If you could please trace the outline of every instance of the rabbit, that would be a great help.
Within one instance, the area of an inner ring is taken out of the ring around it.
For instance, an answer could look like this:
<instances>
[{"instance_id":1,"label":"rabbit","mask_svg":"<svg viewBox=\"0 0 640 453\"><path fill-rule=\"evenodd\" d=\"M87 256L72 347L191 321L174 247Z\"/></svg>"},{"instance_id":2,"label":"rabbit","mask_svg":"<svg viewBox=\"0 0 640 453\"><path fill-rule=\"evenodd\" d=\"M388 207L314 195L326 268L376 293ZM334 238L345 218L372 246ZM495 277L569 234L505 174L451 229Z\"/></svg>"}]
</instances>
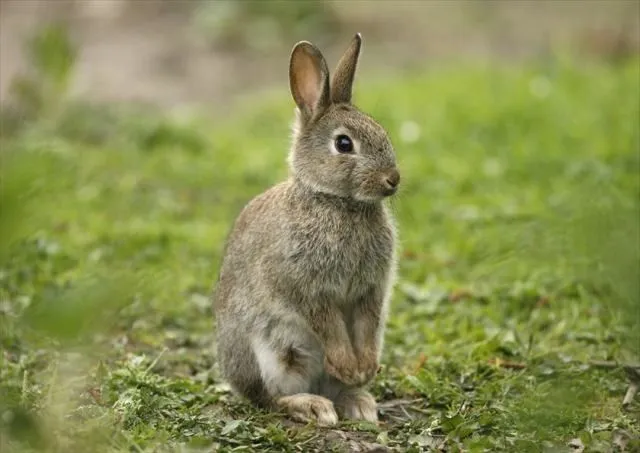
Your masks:
<instances>
[{"instance_id":1,"label":"rabbit","mask_svg":"<svg viewBox=\"0 0 640 453\"><path fill-rule=\"evenodd\" d=\"M213 295L218 361L222 377L236 394L251 401L255 406L286 414L294 420L332 426L342 418L378 422L377 403L366 387L378 372L389 301L396 274L396 223L385 201L398 191L400 179L394 149L386 131L378 122L351 104L353 82L363 40L358 32L340 60L330 83L327 64L320 50L308 41L297 42L290 55L289 81L296 112L288 160L289 178L250 200L235 220L224 246L223 255Z\"/></svg>"}]
</instances>

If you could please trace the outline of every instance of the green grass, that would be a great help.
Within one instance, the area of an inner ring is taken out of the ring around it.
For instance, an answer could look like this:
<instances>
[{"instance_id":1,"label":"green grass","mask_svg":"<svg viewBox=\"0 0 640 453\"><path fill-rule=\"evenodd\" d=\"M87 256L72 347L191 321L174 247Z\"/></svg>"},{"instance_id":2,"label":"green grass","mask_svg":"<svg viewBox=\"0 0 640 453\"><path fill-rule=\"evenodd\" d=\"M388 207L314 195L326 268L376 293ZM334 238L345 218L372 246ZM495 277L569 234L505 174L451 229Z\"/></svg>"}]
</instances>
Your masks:
<instances>
[{"instance_id":1,"label":"green grass","mask_svg":"<svg viewBox=\"0 0 640 453\"><path fill-rule=\"evenodd\" d=\"M590 366L593 360L638 361L640 229L639 225L640 153L638 60L616 67L558 60L546 65L511 68L466 67L443 69L373 84L358 82L356 103L377 117L390 133L397 150L403 183L393 207L399 222L402 249L399 278L392 305L381 372L372 387L381 404L382 425L345 424L335 431L296 424L278 415L259 412L230 394L215 366L213 324L209 299L224 241L235 215L249 199L284 177L292 104L284 88L271 100L249 102L230 117L217 120L70 104L54 118L32 122L2 140L2 181L0 231L0 408L3 451L99 452L104 451L349 451L354 442L382 444L395 451L481 451L535 452L567 451L567 441L580 437L589 452L609 452L616 433L623 431L639 449L640 402L623 409L620 404L628 384L624 370Z\"/></svg>"}]
</instances>

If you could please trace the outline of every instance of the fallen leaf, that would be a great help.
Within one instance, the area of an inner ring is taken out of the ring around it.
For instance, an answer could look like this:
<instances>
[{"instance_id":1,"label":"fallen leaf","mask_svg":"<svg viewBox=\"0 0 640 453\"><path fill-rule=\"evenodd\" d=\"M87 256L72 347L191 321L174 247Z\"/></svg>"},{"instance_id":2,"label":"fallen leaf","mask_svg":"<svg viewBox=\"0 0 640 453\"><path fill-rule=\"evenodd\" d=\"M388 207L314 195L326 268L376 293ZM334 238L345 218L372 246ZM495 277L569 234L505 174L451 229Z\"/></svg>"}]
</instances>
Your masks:
<instances>
[{"instance_id":1,"label":"fallen leaf","mask_svg":"<svg viewBox=\"0 0 640 453\"><path fill-rule=\"evenodd\" d=\"M536 307L540 308L541 307L549 305L550 301L550 298L547 296L541 296L536 303Z\"/></svg>"},{"instance_id":2,"label":"fallen leaf","mask_svg":"<svg viewBox=\"0 0 640 453\"><path fill-rule=\"evenodd\" d=\"M87 391L92 398L96 404L101 405L102 403L101 397L101 393L99 388L89 388Z\"/></svg>"},{"instance_id":3,"label":"fallen leaf","mask_svg":"<svg viewBox=\"0 0 640 453\"><path fill-rule=\"evenodd\" d=\"M360 441L361 442L353 441L349 441L349 451L359 453L386 453L391 451L389 448L377 443L372 443Z\"/></svg>"},{"instance_id":4,"label":"fallen leaf","mask_svg":"<svg viewBox=\"0 0 640 453\"><path fill-rule=\"evenodd\" d=\"M615 430L613 434L612 441L613 445L614 445L621 451L626 451L626 448L631 436L629 433L623 430Z\"/></svg>"},{"instance_id":5,"label":"fallen leaf","mask_svg":"<svg viewBox=\"0 0 640 453\"><path fill-rule=\"evenodd\" d=\"M418 257L417 253L411 250L405 250L403 254L404 258L409 259L415 259Z\"/></svg>"},{"instance_id":6,"label":"fallen leaf","mask_svg":"<svg viewBox=\"0 0 640 453\"><path fill-rule=\"evenodd\" d=\"M453 291L449 294L448 299L450 302L454 302L454 303L466 298L470 298L473 296L472 292L466 289L459 289Z\"/></svg>"},{"instance_id":7,"label":"fallen leaf","mask_svg":"<svg viewBox=\"0 0 640 453\"><path fill-rule=\"evenodd\" d=\"M239 428L244 422L241 420L233 420L229 422L228 422L221 431L222 435L227 435Z\"/></svg>"},{"instance_id":8,"label":"fallen leaf","mask_svg":"<svg viewBox=\"0 0 640 453\"><path fill-rule=\"evenodd\" d=\"M421 448L439 449L443 444L444 437L436 437L426 434L420 434L413 437L409 439L409 443L410 443Z\"/></svg>"},{"instance_id":9,"label":"fallen leaf","mask_svg":"<svg viewBox=\"0 0 640 453\"><path fill-rule=\"evenodd\" d=\"M413 373L414 375L418 373L422 367L423 367L427 360L427 356L423 353L421 353L417 363L415 367L414 366L414 371Z\"/></svg>"}]
</instances>

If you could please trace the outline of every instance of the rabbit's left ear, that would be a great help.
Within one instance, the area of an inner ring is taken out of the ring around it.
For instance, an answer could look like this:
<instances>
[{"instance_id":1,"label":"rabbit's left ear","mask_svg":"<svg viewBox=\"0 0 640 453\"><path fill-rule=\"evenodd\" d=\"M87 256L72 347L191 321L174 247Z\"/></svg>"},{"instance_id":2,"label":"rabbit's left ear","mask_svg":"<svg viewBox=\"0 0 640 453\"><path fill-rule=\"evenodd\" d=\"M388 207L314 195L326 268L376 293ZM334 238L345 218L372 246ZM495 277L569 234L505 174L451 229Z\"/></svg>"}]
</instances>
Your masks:
<instances>
[{"instance_id":1,"label":"rabbit's left ear","mask_svg":"<svg viewBox=\"0 0 640 453\"><path fill-rule=\"evenodd\" d=\"M338 63L331 84L331 101L334 103L350 103L352 95L352 87L361 47L362 39L359 32L354 37L350 45Z\"/></svg>"},{"instance_id":2,"label":"rabbit's left ear","mask_svg":"<svg viewBox=\"0 0 640 453\"><path fill-rule=\"evenodd\" d=\"M325 59L319 49L309 42L301 41L295 45L290 58L289 72L291 93L305 122L324 111L330 105L329 80L329 73Z\"/></svg>"}]
</instances>

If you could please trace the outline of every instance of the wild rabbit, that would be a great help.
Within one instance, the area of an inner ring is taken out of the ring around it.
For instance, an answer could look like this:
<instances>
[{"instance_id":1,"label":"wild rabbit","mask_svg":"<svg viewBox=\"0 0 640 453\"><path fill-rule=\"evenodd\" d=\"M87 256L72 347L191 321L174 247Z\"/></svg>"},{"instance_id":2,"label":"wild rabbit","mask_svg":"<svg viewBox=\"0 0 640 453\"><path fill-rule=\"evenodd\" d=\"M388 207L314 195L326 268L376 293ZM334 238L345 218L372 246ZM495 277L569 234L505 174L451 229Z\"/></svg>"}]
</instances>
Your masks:
<instances>
[{"instance_id":1,"label":"wild rabbit","mask_svg":"<svg viewBox=\"0 0 640 453\"><path fill-rule=\"evenodd\" d=\"M377 421L376 401L364 387L378 372L387 308L396 268L395 250L396 234L394 221L383 200L396 192L400 179L393 148L386 132L375 120L351 104L352 86L361 47L361 36L357 33L338 64L330 84L328 66L320 51L308 41L297 42L291 53L289 69L290 87L297 109L289 158L290 178L252 199L237 218L228 237L213 299L216 322L218 360L224 377L235 391L259 406L284 411L296 420L327 425L337 424L338 417Z\"/></svg>"}]
</instances>

